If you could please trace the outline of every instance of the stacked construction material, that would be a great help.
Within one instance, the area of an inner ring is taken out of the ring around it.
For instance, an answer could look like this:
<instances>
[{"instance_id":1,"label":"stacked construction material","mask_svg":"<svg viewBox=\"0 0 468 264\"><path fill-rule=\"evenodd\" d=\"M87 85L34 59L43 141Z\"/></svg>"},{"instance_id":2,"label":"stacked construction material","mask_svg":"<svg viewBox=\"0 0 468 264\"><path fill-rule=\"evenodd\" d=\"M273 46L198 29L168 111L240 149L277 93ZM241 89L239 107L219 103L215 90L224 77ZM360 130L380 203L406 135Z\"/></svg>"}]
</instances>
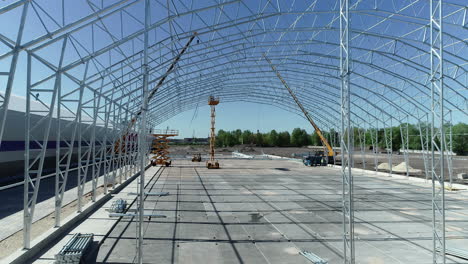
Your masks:
<instances>
[{"instance_id":1,"label":"stacked construction material","mask_svg":"<svg viewBox=\"0 0 468 264\"><path fill-rule=\"evenodd\" d=\"M301 255L305 257L313 263L316 264L328 264L328 262L324 260L315 254L311 252L305 251L299 252Z\"/></svg>"},{"instance_id":2,"label":"stacked construction material","mask_svg":"<svg viewBox=\"0 0 468 264\"><path fill-rule=\"evenodd\" d=\"M59 253L55 255L55 264L70 263L74 263L79 264L82 258L86 252L90 247L93 240L93 234L84 234L78 233L74 235L60 251Z\"/></svg>"},{"instance_id":3,"label":"stacked construction material","mask_svg":"<svg viewBox=\"0 0 468 264\"><path fill-rule=\"evenodd\" d=\"M118 199L114 201L113 202L109 210L110 212L117 213L124 213L127 206L127 201L122 199Z\"/></svg>"}]
</instances>

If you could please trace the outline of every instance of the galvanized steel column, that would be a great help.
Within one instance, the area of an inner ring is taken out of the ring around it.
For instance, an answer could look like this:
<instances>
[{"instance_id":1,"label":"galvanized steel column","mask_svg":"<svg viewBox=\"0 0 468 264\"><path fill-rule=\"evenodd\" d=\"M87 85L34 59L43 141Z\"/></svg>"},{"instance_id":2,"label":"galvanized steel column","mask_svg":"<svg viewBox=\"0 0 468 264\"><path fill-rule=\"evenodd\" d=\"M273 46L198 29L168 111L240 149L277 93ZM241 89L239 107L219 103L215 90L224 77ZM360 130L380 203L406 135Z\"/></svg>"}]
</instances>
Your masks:
<instances>
[{"instance_id":1,"label":"galvanized steel column","mask_svg":"<svg viewBox=\"0 0 468 264\"><path fill-rule=\"evenodd\" d=\"M148 105L148 86L149 72L148 57L149 35L148 29L150 24L150 4L149 0L145 0L145 28L144 39L143 62L143 92L142 109L140 122L139 145L139 149L140 167L138 207L139 212L138 219L138 263L143 264L143 229L142 229L144 213L144 197L145 175L145 171L147 155L147 151L146 139L147 135L146 128L146 117Z\"/></svg>"},{"instance_id":2,"label":"galvanized steel column","mask_svg":"<svg viewBox=\"0 0 468 264\"><path fill-rule=\"evenodd\" d=\"M65 52L67 41L66 37L62 43L59 64L54 74L55 80L53 88L34 88L42 82L36 82L36 85L32 85L31 61L32 53L28 53L27 74L27 101L26 106L25 153L24 203L24 210L23 247L26 249L30 248L30 242L31 228L39 189L42 176L47 147L54 113L54 109L58 93L61 86L62 64ZM36 94L42 93L48 95L51 103L47 104L42 103L45 109L41 109L36 105L32 110L31 105L32 97L38 98ZM31 117L40 115L46 113L39 121L31 122ZM31 147L31 141L38 145L38 149ZM33 135L43 135L41 140L33 137ZM56 189L56 195L58 192L56 187Z\"/></svg>"},{"instance_id":3,"label":"galvanized steel column","mask_svg":"<svg viewBox=\"0 0 468 264\"><path fill-rule=\"evenodd\" d=\"M408 158L409 152L408 154L409 148L409 116L406 116L406 123L404 123L404 119L401 119L399 128L400 130L401 144L401 148L403 151L404 157L404 161L406 164L406 176L409 177L409 156Z\"/></svg>"},{"instance_id":4,"label":"galvanized steel column","mask_svg":"<svg viewBox=\"0 0 468 264\"><path fill-rule=\"evenodd\" d=\"M432 186L432 202L433 224L433 263L446 263L445 252L445 192L444 179L445 181L444 168L445 135L444 126L444 109L443 54L443 23L442 0L430 0L430 65L431 97L431 164Z\"/></svg>"},{"instance_id":5,"label":"galvanized steel column","mask_svg":"<svg viewBox=\"0 0 468 264\"><path fill-rule=\"evenodd\" d=\"M349 0L340 0L340 67L341 89L341 163L342 176L343 228L344 258L344 264L350 263L351 264L355 262L354 231L353 184L353 177L351 168L353 152L353 146L352 135L354 132L351 126L350 94L350 74L349 67L350 61L349 38Z\"/></svg>"},{"instance_id":6,"label":"galvanized steel column","mask_svg":"<svg viewBox=\"0 0 468 264\"><path fill-rule=\"evenodd\" d=\"M82 118L83 97L84 91L84 85L87 75L89 67L89 62L87 62L85 66L83 79L79 87L79 95L77 103L78 104L76 113L75 122L76 127L74 128L74 132L71 145L72 146L74 145L75 137L75 133L79 134L78 135L78 156L77 154L78 159L77 182L77 212L82 212L83 203L82 199L84 194L84 190L87 176L87 166L83 168L82 161L82 154L81 156L82 150L82 128L84 124ZM89 154L89 147L87 150ZM71 151L70 156L73 155ZM87 164L89 161L87 158Z\"/></svg>"},{"instance_id":7,"label":"galvanized steel column","mask_svg":"<svg viewBox=\"0 0 468 264\"><path fill-rule=\"evenodd\" d=\"M19 27L16 41L13 50L13 54L10 65L9 69L7 82L4 96L0 95L0 100L2 100L0 103L0 147L1 145L4 131L5 127L8 110L8 107L14 80L19 54L21 50L21 44L27 13L30 1L26 1L23 5L23 8Z\"/></svg>"}]
</instances>

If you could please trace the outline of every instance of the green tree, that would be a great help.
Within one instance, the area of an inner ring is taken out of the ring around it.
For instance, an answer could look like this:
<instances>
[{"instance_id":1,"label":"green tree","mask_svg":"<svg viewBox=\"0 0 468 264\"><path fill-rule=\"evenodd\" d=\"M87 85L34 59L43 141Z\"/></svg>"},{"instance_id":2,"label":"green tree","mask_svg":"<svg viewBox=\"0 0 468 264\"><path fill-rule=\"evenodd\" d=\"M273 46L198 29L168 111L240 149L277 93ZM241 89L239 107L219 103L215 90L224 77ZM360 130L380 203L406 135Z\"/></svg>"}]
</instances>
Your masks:
<instances>
[{"instance_id":1,"label":"green tree","mask_svg":"<svg viewBox=\"0 0 468 264\"><path fill-rule=\"evenodd\" d=\"M300 146L301 129L300 128L297 128L293 129L291 136L291 144L294 146Z\"/></svg>"},{"instance_id":2,"label":"green tree","mask_svg":"<svg viewBox=\"0 0 468 264\"><path fill-rule=\"evenodd\" d=\"M252 138L253 134L252 132L248 130L244 130L242 133L241 137L242 137L241 143L244 144L253 144L254 142Z\"/></svg>"},{"instance_id":3,"label":"green tree","mask_svg":"<svg viewBox=\"0 0 468 264\"><path fill-rule=\"evenodd\" d=\"M354 127L353 128L353 143L355 147L359 147L360 146L359 131L360 128Z\"/></svg>"},{"instance_id":4,"label":"green tree","mask_svg":"<svg viewBox=\"0 0 468 264\"><path fill-rule=\"evenodd\" d=\"M230 132L227 132L226 135L226 140L224 146L228 146L231 147L238 144L238 140L236 138L234 131Z\"/></svg>"},{"instance_id":5,"label":"green tree","mask_svg":"<svg viewBox=\"0 0 468 264\"><path fill-rule=\"evenodd\" d=\"M221 129L221 130L218 131L216 138L216 144L215 142L216 147L221 147L226 146L226 144L227 132Z\"/></svg>"},{"instance_id":6,"label":"green tree","mask_svg":"<svg viewBox=\"0 0 468 264\"><path fill-rule=\"evenodd\" d=\"M366 145L371 146L372 146L372 141L373 139L370 137L374 137L374 139L375 141L375 131L377 131L373 128L369 129L367 129L365 133L365 137L366 137L365 141Z\"/></svg>"},{"instance_id":7,"label":"green tree","mask_svg":"<svg viewBox=\"0 0 468 264\"><path fill-rule=\"evenodd\" d=\"M452 137L453 151L459 155L467 155L468 153L468 124L462 123L458 123L458 124L453 126L452 128L452 132L453 136Z\"/></svg>"},{"instance_id":8,"label":"green tree","mask_svg":"<svg viewBox=\"0 0 468 264\"><path fill-rule=\"evenodd\" d=\"M278 146L283 147L289 146L291 145L290 140L290 136L289 132L285 131L286 132L280 132L278 135Z\"/></svg>"},{"instance_id":9,"label":"green tree","mask_svg":"<svg viewBox=\"0 0 468 264\"><path fill-rule=\"evenodd\" d=\"M390 129L385 129L387 130L381 129L379 129L378 132L378 147L383 150L385 150L387 148L385 136L386 134L390 135Z\"/></svg>"},{"instance_id":10,"label":"green tree","mask_svg":"<svg viewBox=\"0 0 468 264\"><path fill-rule=\"evenodd\" d=\"M291 136L291 144L298 147L304 146L309 144L310 142L310 138L306 131L304 129L296 128L295 128L292 133Z\"/></svg>"},{"instance_id":11,"label":"green tree","mask_svg":"<svg viewBox=\"0 0 468 264\"><path fill-rule=\"evenodd\" d=\"M314 131L311 136L311 145L316 146L321 146L323 145L321 140L317 132L315 131ZM326 132L323 134L326 135L325 133L329 134Z\"/></svg>"},{"instance_id":12,"label":"green tree","mask_svg":"<svg viewBox=\"0 0 468 264\"><path fill-rule=\"evenodd\" d=\"M232 131L232 133L235 139L236 145L241 144L242 138L242 130L238 129L234 130L236 131Z\"/></svg>"},{"instance_id":13,"label":"green tree","mask_svg":"<svg viewBox=\"0 0 468 264\"><path fill-rule=\"evenodd\" d=\"M259 146L264 146L264 143L263 134L261 133L257 130L256 139L256 145Z\"/></svg>"},{"instance_id":14,"label":"green tree","mask_svg":"<svg viewBox=\"0 0 468 264\"><path fill-rule=\"evenodd\" d=\"M278 142L279 138L278 133L277 134L276 130L273 130L269 133L268 138L268 144L271 146L278 146Z\"/></svg>"},{"instance_id":15,"label":"green tree","mask_svg":"<svg viewBox=\"0 0 468 264\"><path fill-rule=\"evenodd\" d=\"M394 126L396 127L392 127L392 151L395 151L401 149L402 145L402 141L401 137L400 128L399 126Z\"/></svg>"},{"instance_id":16,"label":"green tree","mask_svg":"<svg viewBox=\"0 0 468 264\"><path fill-rule=\"evenodd\" d=\"M409 124L408 128L409 140L409 149L419 150L423 149L421 147L421 136L417 125L415 125ZM423 134L423 137L425 137L425 134Z\"/></svg>"},{"instance_id":17,"label":"green tree","mask_svg":"<svg viewBox=\"0 0 468 264\"><path fill-rule=\"evenodd\" d=\"M411 125L414 127L409 131L410 136L410 140L409 147L411 149L422 150L421 140L421 136L426 140L426 136L429 141L430 136L430 124L426 122L422 122L415 125ZM426 148L430 148L430 142L426 142L424 139L424 142L429 145L425 145L424 148L427 150Z\"/></svg>"},{"instance_id":18,"label":"green tree","mask_svg":"<svg viewBox=\"0 0 468 264\"><path fill-rule=\"evenodd\" d=\"M239 129L228 132L221 129L217 134L216 146L221 147L232 146L240 144L254 144L258 146L281 146L279 147L294 146L301 147L309 144L318 145L323 145L318 135L315 131L310 135L303 129L295 128L291 134L286 131L278 133L275 129L267 133L260 133L257 129L257 133L253 133L248 130L243 131ZM401 132L407 134L405 126L408 125L409 145L409 149L421 150L421 134L425 138L429 123L424 122L419 124L402 124L404 129L400 130L400 125L384 129L368 128L365 132L365 146L372 146L371 134L374 138L377 131L378 147L383 151L386 147L385 133L389 138L391 134L392 151L396 151L402 148L402 143ZM462 123L452 126L453 138L452 136L453 151L460 155L468 155L468 124ZM334 141L336 147L340 147L339 135L337 131L331 128L330 132L322 131L323 134L330 144ZM355 146L359 146L359 129L363 129L355 127L353 133ZM449 140L450 123L445 124L447 140ZM437 143L440 140L436 139Z\"/></svg>"}]
</instances>

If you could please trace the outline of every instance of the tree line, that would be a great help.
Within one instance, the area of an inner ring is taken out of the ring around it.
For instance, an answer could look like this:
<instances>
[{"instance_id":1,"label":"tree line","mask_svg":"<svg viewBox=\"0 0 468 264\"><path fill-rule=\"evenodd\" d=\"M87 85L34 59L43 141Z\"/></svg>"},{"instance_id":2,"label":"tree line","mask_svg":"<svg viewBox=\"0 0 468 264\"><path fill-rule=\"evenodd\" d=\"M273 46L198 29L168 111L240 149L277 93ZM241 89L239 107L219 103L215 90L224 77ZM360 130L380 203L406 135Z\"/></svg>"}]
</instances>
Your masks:
<instances>
[{"instance_id":1,"label":"tree line","mask_svg":"<svg viewBox=\"0 0 468 264\"><path fill-rule=\"evenodd\" d=\"M423 142L425 144L424 149L431 149L431 137L430 124L426 123L414 124L405 123L400 125L385 129L371 129L365 130L365 142L366 146L372 145L371 133L375 134L376 130L377 132L378 144L379 148L386 148L385 134L389 140L391 135L392 147L391 145L393 151L398 150L404 147L402 141L403 143L402 133L408 135L408 149L413 150L421 150ZM452 132L451 140L452 144L452 150L459 155L468 155L468 124L464 123L459 123L455 125L445 124L445 138L448 143L450 140L450 129ZM355 146L359 145L360 140L359 137L359 132L361 132L361 136L363 131L355 128L354 135L354 142ZM440 140L436 137L435 141L439 144ZM423 136L423 141L421 141L421 133Z\"/></svg>"},{"instance_id":2,"label":"tree line","mask_svg":"<svg viewBox=\"0 0 468 264\"><path fill-rule=\"evenodd\" d=\"M305 129L296 128L290 133L287 131L278 132L275 130L266 133L254 132L247 130L243 131L239 129L231 131L219 130L217 134L216 147L230 147L242 144L246 144L264 147L301 147L310 145L319 146L323 145L315 130L312 134L308 134ZM370 129L354 128L353 138L354 146L359 147L362 141L368 150L373 145L373 141L377 140L379 148L383 149L387 148L387 141L391 140L391 147L393 151L403 148L402 143L402 136L401 132L408 135L408 148L412 150L422 150L422 143L426 143L426 132L428 132L428 145L430 150L430 129L429 125L425 123L419 124L402 124L403 130L399 126L383 129ZM452 132L452 143L453 151L460 155L468 155L468 124L462 123L451 126ZM333 146L340 147L340 141L338 133L333 130L321 132ZM446 125L446 137L449 141L449 136L450 124ZM421 143L420 130L425 138Z\"/></svg>"},{"instance_id":3,"label":"tree line","mask_svg":"<svg viewBox=\"0 0 468 264\"><path fill-rule=\"evenodd\" d=\"M245 130L243 131L239 129L231 131L218 130L216 144L217 147L230 147L241 144L247 144L265 147L300 147L310 145L322 145L321 141L317 133L310 134L309 135L305 129L296 128L290 133L287 131L279 132L272 130L266 133L262 133L258 131L255 133L249 130ZM329 139L333 134L336 139L335 141L338 141L338 134L332 130L331 133L325 131L324 134Z\"/></svg>"}]
</instances>

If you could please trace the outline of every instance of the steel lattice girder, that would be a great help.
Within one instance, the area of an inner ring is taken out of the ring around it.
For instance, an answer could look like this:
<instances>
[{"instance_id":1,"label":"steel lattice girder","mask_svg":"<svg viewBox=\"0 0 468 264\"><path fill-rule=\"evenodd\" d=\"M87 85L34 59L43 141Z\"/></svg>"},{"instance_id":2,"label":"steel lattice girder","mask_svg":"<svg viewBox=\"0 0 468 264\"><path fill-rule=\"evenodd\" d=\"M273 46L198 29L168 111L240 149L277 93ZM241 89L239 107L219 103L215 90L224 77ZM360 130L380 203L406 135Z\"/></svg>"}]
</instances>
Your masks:
<instances>
[{"instance_id":1,"label":"steel lattice girder","mask_svg":"<svg viewBox=\"0 0 468 264\"><path fill-rule=\"evenodd\" d=\"M215 93L225 102L252 102L270 104L296 114L300 113L260 56L265 53L279 69L322 128L340 130L343 137L352 126L368 130L383 128L387 148L392 146L390 125L402 122L419 123L421 143L426 150L430 141L433 151L451 147L451 141L445 144L444 122L452 119L452 111L460 118L468 117L468 72L466 36L468 31L466 6L449 1L387 1L286 1L282 2L234 0L221 3L205 1L175 0L169 4L156 0L117 0L110 3L77 2L25 0L0 5L0 18L17 22L8 30L0 34L0 145L5 131L11 94L26 95L28 103L39 102L45 109L27 108L26 142L34 141L41 146L40 151L32 150L26 143L25 182L25 247L29 246L28 237L45 157L46 141L54 135L57 140L67 142L68 151L57 150L57 226L60 222L61 199L70 167L71 152L78 137L78 152L85 165L79 164L81 194L89 167L92 171L94 200L98 177L102 170L112 176L104 178L104 187L107 191L107 180L115 181L115 164L127 172L136 170L136 142L129 139L126 143L133 151L118 154L109 150L121 138L127 118L135 115L142 108L145 86L148 91L162 78L167 78L148 106L147 124L155 126L176 115L204 104L208 95ZM352 175L343 170L347 197L345 211L349 225L345 232L349 261L353 262L352 230L352 201ZM442 187L433 197L435 217L434 241L441 241L437 245L444 247L444 196ZM194 31L198 32L197 43L193 43L172 71L165 73L177 52ZM444 156L431 156L433 182L443 187ZM50 125L57 112L73 122L57 132L50 130ZM352 161L350 139L342 139L348 164ZM430 116L432 121L431 140L420 124ZM65 11L77 4L82 11L72 16ZM40 125L30 121L30 117L40 115ZM73 131L72 138L63 137L68 130ZM38 138L34 131L47 131ZM328 116L321 113L320 108L329 110ZM371 133L373 142L378 140L376 134ZM77 123L88 123L85 129Z\"/></svg>"}]
</instances>

